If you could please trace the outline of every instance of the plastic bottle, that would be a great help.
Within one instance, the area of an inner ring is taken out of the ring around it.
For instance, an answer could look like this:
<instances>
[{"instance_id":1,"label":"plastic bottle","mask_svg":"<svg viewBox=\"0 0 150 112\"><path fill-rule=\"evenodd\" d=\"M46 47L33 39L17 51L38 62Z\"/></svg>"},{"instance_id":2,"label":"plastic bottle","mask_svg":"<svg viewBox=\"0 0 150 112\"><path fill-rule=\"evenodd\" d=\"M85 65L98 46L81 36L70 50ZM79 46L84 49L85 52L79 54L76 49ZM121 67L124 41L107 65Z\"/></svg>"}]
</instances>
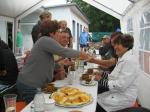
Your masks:
<instances>
[{"instance_id":1,"label":"plastic bottle","mask_svg":"<svg viewBox=\"0 0 150 112\"><path fill-rule=\"evenodd\" d=\"M42 93L40 88L38 88L38 91L34 98L33 103L34 101L34 111L37 112L43 112L44 110L44 102L45 104L44 94Z\"/></svg>"}]
</instances>

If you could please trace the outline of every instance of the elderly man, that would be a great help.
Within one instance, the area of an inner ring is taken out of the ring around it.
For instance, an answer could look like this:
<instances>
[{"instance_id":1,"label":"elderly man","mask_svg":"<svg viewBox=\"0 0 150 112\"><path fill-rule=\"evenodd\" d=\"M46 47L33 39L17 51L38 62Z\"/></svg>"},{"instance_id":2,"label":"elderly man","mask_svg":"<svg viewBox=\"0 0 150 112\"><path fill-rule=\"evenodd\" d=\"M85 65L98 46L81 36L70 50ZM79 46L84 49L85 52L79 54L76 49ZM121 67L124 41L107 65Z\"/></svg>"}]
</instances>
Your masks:
<instances>
[{"instance_id":1,"label":"elderly man","mask_svg":"<svg viewBox=\"0 0 150 112\"><path fill-rule=\"evenodd\" d=\"M71 31L67 26L67 21L63 20L61 20L60 22L59 20L59 25L60 29L68 31L69 35L69 40L68 47L72 48L73 47L72 42L72 36Z\"/></svg>"},{"instance_id":2,"label":"elderly man","mask_svg":"<svg viewBox=\"0 0 150 112\"><path fill-rule=\"evenodd\" d=\"M41 13L39 17L40 19L40 20L33 28L31 33L32 35L33 44L34 43L38 40L41 35L40 28L41 22L48 21L46 20L51 20L52 16L52 14L50 13L51 12L45 11Z\"/></svg>"},{"instance_id":3,"label":"elderly man","mask_svg":"<svg viewBox=\"0 0 150 112\"><path fill-rule=\"evenodd\" d=\"M54 80L60 80L65 78L65 73L66 69L65 71L66 67L68 71L68 66L73 64L73 62L67 58L63 59L65 58L60 56L55 55L54 58L55 56L55 67L54 76ZM66 30L59 29L60 35L58 39L58 42L64 47L68 47L67 44L68 46L69 40L69 32Z\"/></svg>"}]
</instances>

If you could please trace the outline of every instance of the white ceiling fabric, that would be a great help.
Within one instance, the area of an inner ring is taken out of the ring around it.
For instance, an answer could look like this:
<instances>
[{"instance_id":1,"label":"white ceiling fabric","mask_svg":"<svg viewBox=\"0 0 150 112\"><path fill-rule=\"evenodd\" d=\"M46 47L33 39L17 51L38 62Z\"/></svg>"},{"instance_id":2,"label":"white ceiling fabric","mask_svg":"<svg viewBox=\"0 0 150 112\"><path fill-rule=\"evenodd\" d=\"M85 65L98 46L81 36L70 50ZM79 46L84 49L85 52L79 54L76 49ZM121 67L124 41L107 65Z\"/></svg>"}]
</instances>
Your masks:
<instances>
[{"instance_id":1,"label":"white ceiling fabric","mask_svg":"<svg viewBox=\"0 0 150 112\"><path fill-rule=\"evenodd\" d=\"M5 16L11 17L15 17L19 15L34 5L41 1L42 0L1 0L0 3L0 15Z\"/></svg>"},{"instance_id":2,"label":"white ceiling fabric","mask_svg":"<svg viewBox=\"0 0 150 112\"><path fill-rule=\"evenodd\" d=\"M6 16L14 18L16 18L25 13L28 12L35 11L33 10L29 10L34 8L35 9L34 7L38 6L38 8L42 6L46 6L54 4L56 5L57 4L64 3L67 1L65 0L0 0L0 15L2 16ZM105 12L119 19L123 16L126 10L129 6L134 5L134 2L140 1L138 0L82 0L88 3Z\"/></svg>"},{"instance_id":3,"label":"white ceiling fabric","mask_svg":"<svg viewBox=\"0 0 150 112\"><path fill-rule=\"evenodd\" d=\"M26 15L33 12L34 11L39 8L43 6L48 6L60 4L66 3L66 0L0 0L0 16L5 16L15 18L20 17L22 14L27 13Z\"/></svg>"},{"instance_id":4,"label":"white ceiling fabric","mask_svg":"<svg viewBox=\"0 0 150 112\"><path fill-rule=\"evenodd\" d=\"M95 1L102 4L107 7L119 13L119 14L123 14L123 13L129 5L133 4L127 0L93 0Z\"/></svg>"}]
</instances>

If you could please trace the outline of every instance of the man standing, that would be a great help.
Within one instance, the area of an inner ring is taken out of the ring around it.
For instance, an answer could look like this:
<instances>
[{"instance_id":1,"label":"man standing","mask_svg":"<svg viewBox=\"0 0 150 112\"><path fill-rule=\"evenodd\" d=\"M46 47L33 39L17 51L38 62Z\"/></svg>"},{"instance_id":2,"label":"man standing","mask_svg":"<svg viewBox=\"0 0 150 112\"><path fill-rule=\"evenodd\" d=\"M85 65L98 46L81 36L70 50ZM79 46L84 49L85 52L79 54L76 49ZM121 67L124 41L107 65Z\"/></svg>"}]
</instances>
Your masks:
<instances>
[{"instance_id":1,"label":"man standing","mask_svg":"<svg viewBox=\"0 0 150 112\"><path fill-rule=\"evenodd\" d=\"M80 37L80 47L81 51L86 51L88 46L89 40L89 38L88 29L84 27L83 32L81 32Z\"/></svg>"},{"instance_id":2,"label":"man standing","mask_svg":"<svg viewBox=\"0 0 150 112\"><path fill-rule=\"evenodd\" d=\"M47 11L45 11L41 13L39 17L40 19L40 20L33 28L31 33L32 35L33 44L34 43L38 40L41 35L40 30L40 26L41 22L48 21L46 20L51 20L52 16L53 15L49 12Z\"/></svg>"}]
</instances>

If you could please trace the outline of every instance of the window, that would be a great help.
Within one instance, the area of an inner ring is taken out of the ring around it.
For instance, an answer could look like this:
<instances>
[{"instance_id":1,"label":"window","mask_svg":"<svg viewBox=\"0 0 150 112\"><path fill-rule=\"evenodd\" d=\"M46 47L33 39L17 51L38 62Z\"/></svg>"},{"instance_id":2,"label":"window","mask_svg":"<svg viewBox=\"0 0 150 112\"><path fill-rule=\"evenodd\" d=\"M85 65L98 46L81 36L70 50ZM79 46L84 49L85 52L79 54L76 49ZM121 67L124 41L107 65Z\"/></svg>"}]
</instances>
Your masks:
<instances>
[{"instance_id":1,"label":"window","mask_svg":"<svg viewBox=\"0 0 150 112\"><path fill-rule=\"evenodd\" d=\"M77 23L77 38L79 38L79 23Z\"/></svg>"},{"instance_id":2,"label":"window","mask_svg":"<svg viewBox=\"0 0 150 112\"><path fill-rule=\"evenodd\" d=\"M131 18L127 20L127 33L133 35L133 23L132 18Z\"/></svg>"},{"instance_id":3,"label":"window","mask_svg":"<svg viewBox=\"0 0 150 112\"><path fill-rule=\"evenodd\" d=\"M77 23L77 48L79 51L79 39L80 41L79 36L79 23Z\"/></svg>"},{"instance_id":4,"label":"window","mask_svg":"<svg viewBox=\"0 0 150 112\"><path fill-rule=\"evenodd\" d=\"M139 39L140 43L140 49L147 50L145 51L150 51L150 43L149 45L150 41L150 8L148 11L144 12L141 18L140 23L140 41Z\"/></svg>"},{"instance_id":5,"label":"window","mask_svg":"<svg viewBox=\"0 0 150 112\"><path fill-rule=\"evenodd\" d=\"M140 49L147 50L145 51L150 51L150 43L149 45L150 41L150 27L148 28L141 29L140 34L140 41L139 39L140 43Z\"/></svg>"},{"instance_id":6,"label":"window","mask_svg":"<svg viewBox=\"0 0 150 112\"><path fill-rule=\"evenodd\" d=\"M141 68L146 74L150 74L150 62L149 64L150 60L150 43L149 45L150 41L150 9L146 11L145 11L141 17L139 23L140 21L140 36L139 40L140 46L139 45L140 49L139 55Z\"/></svg>"},{"instance_id":7,"label":"window","mask_svg":"<svg viewBox=\"0 0 150 112\"><path fill-rule=\"evenodd\" d=\"M24 46L23 44L24 48L24 51L31 50L33 46L32 36L31 35L32 29L34 25L35 24L29 24L31 23L27 24L29 23L25 24L21 23L20 26L20 28L23 34L23 38Z\"/></svg>"},{"instance_id":8,"label":"window","mask_svg":"<svg viewBox=\"0 0 150 112\"><path fill-rule=\"evenodd\" d=\"M141 18L140 23L140 27L143 28L149 26L150 26L150 8L148 11L144 12L144 13Z\"/></svg>"},{"instance_id":9,"label":"window","mask_svg":"<svg viewBox=\"0 0 150 112\"><path fill-rule=\"evenodd\" d=\"M76 23L73 19L72 24L73 37L75 37L75 36L76 28L75 30L76 26L75 25Z\"/></svg>"},{"instance_id":10,"label":"window","mask_svg":"<svg viewBox=\"0 0 150 112\"><path fill-rule=\"evenodd\" d=\"M82 25L80 23L80 34L82 31Z\"/></svg>"}]
</instances>

